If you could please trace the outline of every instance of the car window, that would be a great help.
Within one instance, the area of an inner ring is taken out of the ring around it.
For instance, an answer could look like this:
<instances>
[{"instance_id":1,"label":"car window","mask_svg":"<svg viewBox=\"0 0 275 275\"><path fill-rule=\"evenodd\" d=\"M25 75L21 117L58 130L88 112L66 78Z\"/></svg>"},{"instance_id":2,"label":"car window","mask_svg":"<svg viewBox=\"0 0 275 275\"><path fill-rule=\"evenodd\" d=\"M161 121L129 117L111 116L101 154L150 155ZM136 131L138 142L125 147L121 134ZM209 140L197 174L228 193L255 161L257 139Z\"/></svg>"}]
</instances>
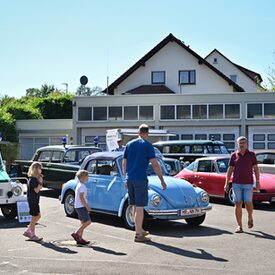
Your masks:
<instances>
[{"instance_id":1,"label":"car window","mask_svg":"<svg viewBox=\"0 0 275 275\"><path fill-rule=\"evenodd\" d=\"M220 159L216 161L217 167L218 167L218 171L221 173L226 173L228 169L229 161L229 159Z\"/></svg>"},{"instance_id":2,"label":"car window","mask_svg":"<svg viewBox=\"0 0 275 275\"><path fill-rule=\"evenodd\" d=\"M204 149L206 149L206 147L202 145L193 145L191 149L191 153L206 153Z\"/></svg>"},{"instance_id":3,"label":"car window","mask_svg":"<svg viewBox=\"0 0 275 275\"><path fill-rule=\"evenodd\" d=\"M258 163L261 164L262 164L265 158L265 154L257 154L256 157Z\"/></svg>"},{"instance_id":4,"label":"car window","mask_svg":"<svg viewBox=\"0 0 275 275\"><path fill-rule=\"evenodd\" d=\"M50 156L51 158L52 151L41 151L38 156L37 161L44 162L49 162L50 160Z\"/></svg>"},{"instance_id":5,"label":"car window","mask_svg":"<svg viewBox=\"0 0 275 275\"><path fill-rule=\"evenodd\" d=\"M215 154L227 154L228 152L226 147L225 146L217 145L207 145L207 147L208 153Z\"/></svg>"},{"instance_id":6,"label":"car window","mask_svg":"<svg viewBox=\"0 0 275 275\"><path fill-rule=\"evenodd\" d=\"M197 171L200 172L215 172L214 164L212 160L200 160L202 161L198 161L198 167Z\"/></svg>"},{"instance_id":7,"label":"car window","mask_svg":"<svg viewBox=\"0 0 275 275\"><path fill-rule=\"evenodd\" d=\"M64 158L64 162L68 163L72 162L76 162L77 161L76 158L76 151L74 150L68 150L65 155Z\"/></svg>"},{"instance_id":8,"label":"car window","mask_svg":"<svg viewBox=\"0 0 275 275\"><path fill-rule=\"evenodd\" d=\"M118 175L119 173L119 171L116 163L115 160L108 160L104 159L102 160L98 159L94 160L96 159L89 161L89 162L86 167L86 170L89 172L93 174L100 175Z\"/></svg>"},{"instance_id":9,"label":"car window","mask_svg":"<svg viewBox=\"0 0 275 275\"><path fill-rule=\"evenodd\" d=\"M59 151L54 151L52 155L52 157L51 162L60 163L63 157L64 153L65 152Z\"/></svg>"},{"instance_id":10,"label":"car window","mask_svg":"<svg viewBox=\"0 0 275 275\"><path fill-rule=\"evenodd\" d=\"M159 164L162 171L163 176L164 175L168 174L168 172L166 168L165 164L163 160L159 158L156 158ZM148 177L150 175L155 175L155 172L152 166L151 162L150 161L147 169L147 173Z\"/></svg>"},{"instance_id":11,"label":"car window","mask_svg":"<svg viewBox=\"0 0 275 275\"><path fill-rule=\"evenodd\" d=\"M188 170L191 171L195 170L194 169L195 162L193 162L185 168Z\"/></svg>"}]
</instances>

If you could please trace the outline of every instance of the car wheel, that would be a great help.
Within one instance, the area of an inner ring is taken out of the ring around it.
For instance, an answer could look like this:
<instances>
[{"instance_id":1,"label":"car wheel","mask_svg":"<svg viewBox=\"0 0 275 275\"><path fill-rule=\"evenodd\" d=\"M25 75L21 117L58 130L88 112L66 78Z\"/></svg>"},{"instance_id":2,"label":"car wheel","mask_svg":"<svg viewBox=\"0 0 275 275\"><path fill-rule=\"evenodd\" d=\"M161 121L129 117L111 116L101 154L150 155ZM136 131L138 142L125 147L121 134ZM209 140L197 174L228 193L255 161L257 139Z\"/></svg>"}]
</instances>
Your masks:
<instances>
[{"instance_id":1,"label":"car wheel","mask_svg":"<svg viewBox=\"0 0 275 275\"><path fill-rule=\"evenodd\" d=\"M75 194L72 190L68 190L70 191L67 191L64 197L64 208L65 212L68 217L77 217L77 213L76 213L74 205L75 201Z\"/></svg>"},{"instance_id":2,"label":"car wheel","mask_svg":"<svg viewBox=\"0 0 275 275\"><path fill-rule=\"evenodd\" d=\"M232 185L230 185L229 190L226 194L225 196L227 201L230 205L234 205L235 204L234 201L233 194L233 190Z\"/></svg>"},{"instance_id":3,"label":"car wheel","mask_svg":"<svg viewBox=\"0 0 275 275\"><path fill-rule=\"evenodd\" d=\"M17 208L16 204L11 204L9 205L2 205L1 208L2 213L6 218L11 219L13 219L18 216L17 212Z\"/></svg>"},{"instance_id":4,"label":"car wheel","mask_svg":"<svg viewBox=\"0 0 275 275\"><path fill-rule=\"evenodd\" d=\"M184 220L188 223L187 224L194 226L197 226L203 223L204 219L205 221L206 214L202 214L204 215L192 218L187 218Z\"/></svg>"},{"instance_id":5,"label":"car wheel","mask_svg":"<svg viewBox=\"0 0 275 275\"><path fill-rule=\"evenodd\" d=\"M124 223L126 227L127 228L133 230L135 229L134 216L134 206L130 205L127 203L126 203L123 210L123 217Z\"/></svg>"}]
</instances>

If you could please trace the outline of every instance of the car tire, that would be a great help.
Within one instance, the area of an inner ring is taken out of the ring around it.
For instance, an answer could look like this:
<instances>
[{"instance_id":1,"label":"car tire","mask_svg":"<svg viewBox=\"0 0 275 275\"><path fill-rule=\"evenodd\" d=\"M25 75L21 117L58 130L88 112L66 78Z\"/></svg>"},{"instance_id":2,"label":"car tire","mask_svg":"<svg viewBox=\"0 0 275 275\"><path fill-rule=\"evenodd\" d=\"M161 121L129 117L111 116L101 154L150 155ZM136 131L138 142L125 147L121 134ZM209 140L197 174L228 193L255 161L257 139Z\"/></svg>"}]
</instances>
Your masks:
<instances>
[{"instance_id":1,"label":"car tire","mask_svg":"<svg viewBox=\"0 0 275 275\"><path fill-rule=\"evenodd\" d=\"M18 214L17 212L17 208L16 204L10 204L8 205L3 205L2 204L1 209L3 216L7 218L8 219L12 219L16 218Z\"/></svg>"},{"instance_id":2,"label":"car tire","mask_svg":"<svg viewBox=\"0 0 275 275\"><path fill-rule=\"evenodd\" d=\"M127 202L124 206L123 211L123 220L126 228L132 230L136 229L135 228L134 217L134 206L130 205Z\"/></svg>"},{"instance_id":3,"label":"car tire","mask_svg":"<svg viewBox=\"0 0 275 275\"><path fill-rule=\"evenodd\" d=\"M70 190L66 192L64 196L64 210L67 216L70 217L77 217L77 214L74 205L75 199L75 195L74 191Z\"/></svg>"},{"instance_id":4,"label":"car tire","mask_svg":"<svg viewBox=\"0 0 275 275\"><path fill-rule=\"evenodd\" d=\"M191 218L186 218L185 220L187 223L188 224L192 226L198 226L204 222L206 215L207 214L203 214L203 215L197 217Z\"/></svg>"},{"instance_id":5,"label":"car tire","mask_svg":"<svg viewBox=\"0 0 275 275\"><path fill-rule=\"evenodd\" d=\"M231 184L230 183L229 190L225 195L226 200L228 203L229 204L233 206L234 205L235 205L233 198L233 189Z\"/></svg>"}]
</instances>

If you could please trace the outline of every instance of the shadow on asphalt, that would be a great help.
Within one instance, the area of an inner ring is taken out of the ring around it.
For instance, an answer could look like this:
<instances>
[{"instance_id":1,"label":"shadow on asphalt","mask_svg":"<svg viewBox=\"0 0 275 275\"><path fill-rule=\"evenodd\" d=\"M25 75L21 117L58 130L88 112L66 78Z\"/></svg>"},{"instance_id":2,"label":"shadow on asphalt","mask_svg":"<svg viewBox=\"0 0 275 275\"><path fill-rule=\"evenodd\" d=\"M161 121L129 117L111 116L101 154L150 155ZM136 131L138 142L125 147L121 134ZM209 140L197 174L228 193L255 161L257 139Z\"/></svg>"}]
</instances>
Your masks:
<instances>
[{"instance_id":1,"label":"shadow on asphalt","mask_svg":"<svg viewBox=\"0 0 275 275\"><path fill-rule=\"evenodd\" d=\"M54 250L54 251L67 254L75 254L79 252L75 251L74 251L66 247L62 247L55 244L51 242L47 242L41 241L43 242L36 242L39 244L43 247Z\"/></svg>"},{"instance_id":2,"label":"shadow on asphalt","mask_svg":"<svg viewBox=\"0 0 275 275\"><path fill-rule=\"evenodd\" d=\"M50 189L46 189L46 188L40 191L40 196L47 197L55 198L59 199L58 198L61 193L61 190Z\"/></svg>"},{"instance_id":3,"label":"shadow on asphalt","mask_svg":"<svg viewBox=\"0 0 275 275\"><path fill-rule=\"evenodd\" d=\"M96 251L99 252L103 253L110 254L118 256L124 256L128 254L121 252L117 252L112 250L97 246L93 246L92 244L91 248Z\"/></svg>"},{"instance_id":4,"label":"shadow on asphalt","mask_svg":"<svg viewBox=\"0 0 275 275\"><path fill-rule=\"evenodd\" d=\"M256 238L260 238L270 240L274 240L275 242L275 236L270 234L265 233L265 232L253 230L254 231L248 232L244 232L245 234L255 236Z\"/></svg>"},{"instance_id":5,"label":"shadow on asphalt","mask_svg":"<svg viewBox=\"0 0 275 275\"><path fill-rule=\"evenodd\" d=\"M157 248L166 252L172 253L186 257L194 258L199 259L216 261L221 262L228 262L228 260L214 256L203 249L196 249L200 252L195 252L182 249L178 247L176 247L169 245L164 244L155 242L156 241L150 241L145 243L148 245L151 245L156 247Z\"/></svg>"}]
</instances>

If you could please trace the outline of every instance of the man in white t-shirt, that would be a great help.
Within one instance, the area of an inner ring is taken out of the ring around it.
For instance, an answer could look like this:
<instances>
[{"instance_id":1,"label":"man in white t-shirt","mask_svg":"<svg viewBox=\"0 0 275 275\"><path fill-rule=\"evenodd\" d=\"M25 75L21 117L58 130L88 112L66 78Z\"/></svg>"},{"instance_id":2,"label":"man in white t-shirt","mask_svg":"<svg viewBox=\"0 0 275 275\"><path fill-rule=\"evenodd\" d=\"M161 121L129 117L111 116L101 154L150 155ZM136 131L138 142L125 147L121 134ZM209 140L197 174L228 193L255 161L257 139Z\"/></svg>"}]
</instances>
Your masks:
<instances>
[{"instance_id":1,"label":"man in white t-shirt","mask_svg":"<svg viewBox=\"0 0 275 275\"><path fill-rule=\"evenodd\" d=\"M75 240L78 244L88 245L90 242L85 240L82 238L83 234L85 228L91 224L91 219L89 213L91 210L86 201L87 192L87 188L85 185L88 181L88 171L84 170L79 170L76 174L77 180L78 178L78 183L75 192L75 209L81 222L81 226L80 227L76 232L71 234L71 235Z\"/></svg>"}]
</instances>

